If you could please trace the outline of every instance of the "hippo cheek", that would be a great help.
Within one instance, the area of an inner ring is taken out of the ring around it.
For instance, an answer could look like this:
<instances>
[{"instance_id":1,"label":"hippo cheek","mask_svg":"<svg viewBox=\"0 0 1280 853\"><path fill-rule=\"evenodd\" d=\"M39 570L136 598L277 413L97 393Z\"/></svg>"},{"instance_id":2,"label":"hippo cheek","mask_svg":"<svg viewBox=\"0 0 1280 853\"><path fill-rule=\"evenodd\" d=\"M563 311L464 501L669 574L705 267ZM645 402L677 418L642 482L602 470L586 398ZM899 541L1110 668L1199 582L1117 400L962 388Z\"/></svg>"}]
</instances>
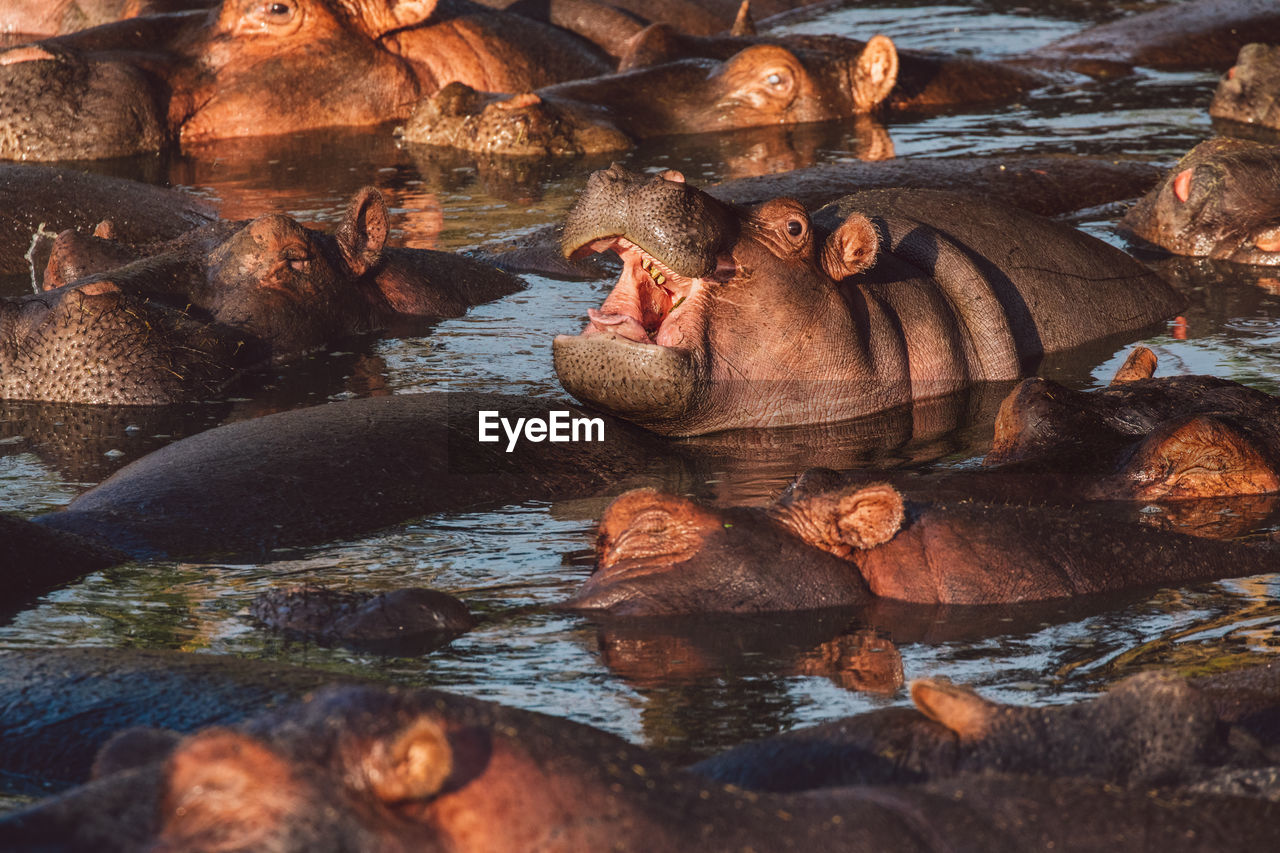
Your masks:
<instances>
[{"instance_id":1,"label":"hippo cheek","mask_svg":"<svg viewBox=\"0 0 1280 853\"><path fill-rule=\"evenodd\" d=\"M686 350L634 341L611 333L600 333L584 336L559 335L553 342L554 366L562 386L576 399L639 424L662 434L676 435L691 434L684 425L699 397L700 384L693 354Z\"/></svg>"},{"instance_id":2,"label":"hippo cheek","mask_svg":"<svg viewBox=\"0 0 1280 853\"><path fill-rule=\"evenodd\" d=\"M1117 474L1098 483L1091 491L1090 497L1105 499L1152 500L1205 498L1234 495L1262 494L1280 491L1280 470L1245 432L1225 421L1211 416L1201 415L1182 418L1162 426L1136 446L1128 461Z\"/></svg>"}]
</instances>

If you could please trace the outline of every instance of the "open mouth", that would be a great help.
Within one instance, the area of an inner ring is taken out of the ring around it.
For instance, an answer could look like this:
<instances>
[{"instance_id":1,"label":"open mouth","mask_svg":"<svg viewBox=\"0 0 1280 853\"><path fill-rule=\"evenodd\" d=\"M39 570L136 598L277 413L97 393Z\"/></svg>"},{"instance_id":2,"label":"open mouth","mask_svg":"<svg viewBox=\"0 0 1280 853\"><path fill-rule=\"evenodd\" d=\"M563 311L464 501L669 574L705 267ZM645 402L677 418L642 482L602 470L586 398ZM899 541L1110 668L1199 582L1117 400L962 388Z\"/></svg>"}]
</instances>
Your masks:
<instances>
[{"instance_id":1,"label":"open mouth","mask_svg":"<svg viewBox=\"0 0 1280 853\"><path fill-rule=\"evenodd\" d=\"M584 336L606 332L637 342L666 346L680 346L684 338L679 329L680 322L704 286L704 279L681 275L625 237L613 236L596 240L575 253L614 251L623 262L623 270L616 285L599 309L588 309L589 322L582 332Z\"/></svg>"}]
</instances>

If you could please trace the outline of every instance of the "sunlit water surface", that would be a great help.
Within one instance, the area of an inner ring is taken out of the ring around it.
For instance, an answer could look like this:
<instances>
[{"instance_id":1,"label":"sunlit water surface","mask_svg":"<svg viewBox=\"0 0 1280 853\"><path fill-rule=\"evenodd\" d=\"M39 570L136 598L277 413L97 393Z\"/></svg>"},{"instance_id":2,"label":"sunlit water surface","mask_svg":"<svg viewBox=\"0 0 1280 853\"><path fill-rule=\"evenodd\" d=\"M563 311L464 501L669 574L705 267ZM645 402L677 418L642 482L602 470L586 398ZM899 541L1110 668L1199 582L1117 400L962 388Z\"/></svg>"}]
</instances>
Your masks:
<instances>
[{"instance_id":1,"label":"sunlit water surface","mask_svg":"<svg viewBox=\"0 0 1280 853\"><path fill-rule=\"evenodd\" d=\"M749 738L907 700L906 690L862 691L813 662L827 642L865 627L854 614L814 617L812 642L784 618L733 622L691 635L679 627L634 633L540 608L568 596L589 569L566 556L589 547L602 499L551 505L533 503L480 513L429 517L367 537L291 553L264 565L132 564L112 569L48 595L0 629L0 646L129 646L241 655L385 676L400 683L429 685L573 718L690 760ZM128 413L104 439L61 454L40 450L22 411L5 411L0 442L0 510L31 514L53 509L144 451L217 422L384 390L467 389L563 397L550 365L551 336L576 329L611 286L528 276L529 289L440 324L420 337L357 343L290 371L257 379L241 398L194 409L174 422ZM366 182L382 187L393 209L395 242L460 250L523 234L558 220L596 162L501 170L423 149L398 149L385 131L237 142L175 160L127 164L125 172L183 185L221 203L228 218L281 210L317 226L339 222L346 200ZM1074 613L1067 606L983 626L872 624L871 631L896 643L907 679L937 675L978 685L992 698L1014 702L1061 702L1081 697L1144 667L1175 666L1189 672L1236 664L1274 651L1280 618L1276 578L1269 576L1137 596L1102 612ZM1146 73L1105 83L1071 79L1016 104L974 114L941 114L887 123L898 157L959 156L976 152L1067 152L1142 156L1166 165L1210 133L1206 110L1215 75ZM247 611L255 594L281 583L305 580L374 591L412 583L458 594L484 619L481 627L423 658L385 658L287 641L256 626ZM1147 341L1159 354L1162 373L1214 373L1278 392L1280 304L1265 275L1239 277L1210 269L1201 273L1185 323ZM888 33L902 46L968 52L988 59L1031 49L1083 26L1060 14L986 13L957 4L896 9L862 5L789 26L803 32ZM623 158L644 171L676 167L697 182L750 173L756 166L731 140L663 140ZM799 165L853 158L852 130L825 128L815 137L783 134L778 161ZM982 456L988 426L920 452L892 451L879 464L965 465ZM735 472L734 494L763 502L798 471L773 468ZM1057 371L1054 378L1084 387L1106 384L1128 346L1088 364ZM1080 224L1113 243L1113 212Z\"/></svg>"}]
</instances>

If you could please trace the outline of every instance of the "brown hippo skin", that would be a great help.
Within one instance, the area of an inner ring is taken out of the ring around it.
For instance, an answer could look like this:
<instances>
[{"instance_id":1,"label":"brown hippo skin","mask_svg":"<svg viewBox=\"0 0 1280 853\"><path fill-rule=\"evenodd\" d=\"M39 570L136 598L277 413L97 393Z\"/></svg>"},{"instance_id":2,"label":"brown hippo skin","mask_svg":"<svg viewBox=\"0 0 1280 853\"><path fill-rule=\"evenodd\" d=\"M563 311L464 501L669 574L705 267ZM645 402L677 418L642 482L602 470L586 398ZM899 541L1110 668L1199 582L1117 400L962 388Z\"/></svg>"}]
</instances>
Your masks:
<instances>
[{"instance_id":1,"label":"brown hippo skin","mask_svg":"<svg viewBox=\"0 0 1280 853\"><path fill-rule=\"evenodd\" d=\"M871 112L889 95L897 78L898 58L892 42L882 35L843 53L797 50L771 45L750 46L719 61L707 59L682 60L642 70L563 83L504 99L461 87L447 89L419 106L400 133L408 141L497 154L585 154L629 148L634 140L656 136L713 132L756 126L817 122Z\"/></svg>"},{"instance_id":2,"label":"brown hippo skin","mask_svg":"<svg viewBox=\"0 0 1280 853\"><path fill-rule=\"evenodd\" d=\"M126 293L105 279L40 294L0 300L0 399L116 405L162 405L214 396L251 362L239 333L183 310L149 302L146 298Z\"/></svg>"},{"instance_id":3,"label":"brown hippo skin","mask_svg":"<svg viewBox=\"0 0 1280 853\"><path fill-rule=\"evenodd\" d=\"M273 213L248 222L215 222L163 244L124 245L98 235L114 230L108 222L93 237L66 230L55 239L45 275L46 289L107 282L131 294L194 309L213 323L240 336L245 350L240 362L284 361L351 335L385 328L399 318L429 319L462 315L469 306L514 292L522 287L520 280L484 264L444 252L386 247L390 216L381 193L370 187L357 193L333 235L306 229L289 217Z\"/></svg>"},{"instance_id":4,"label":"brown hippo skin","mask_svg":"<svg viewBox=\"0 0 1280 853\"><path fill-rule=\"evenodd\" d=\"M1153 377L1157 358L1148 348L1136 348L1108 388L1090 392L1076 391L1040 377L1024 380L1004 401L996 418L994 444L983 464L1008 474L1032 475L1042 470L1070 474L1070 482L1055 478L1053 490L1092 500L1182 500L1280 492L1280 398L1235 382L1204 376Z\"/></svg>"},{"instance_id":5,"label":"brown hippo skin","mask_svg":"<svg viewBox=\"0 0 1280 853\"><path fill-rule=\"evenodd\" d=\"M49 248L46 241L33 241L36 231L51 235L67 229L92 229L103 220L111 220L114 233L121 240L138 243L172 239L217 219L217 210L207 202L180 191L68 169L24 164L0 164L0 274L39 272L46 266Z\"/></svg>"},{"instance_id":6,"label":"brown hippo skin","mask_svg":"<svg viewBox=\"0 0 1280 853\"><path fill-rule=\"evenodd\" d=\"M1280 265L1280 150L1276 146L1240 139L1217 137L1198 144L1175 165L1160 184L1145 195L1122 220L1119 230L1175 254L1262 265Z\"/></svg>"},{"instance_id":7,"label":"brown hippo skin","mask_svg":"<svg viewBox=\"0 0 1280 853\"><path fill-rule=\"evenodd\" d=\"M743 209L725 204L691 187L675 172L644 179L617 166L594 174L566 220L561 246L568 257L613 249L625 263L619 283L579 336L559 335L554 342L555 368L562 384L576 398L664 434L689 435L728 429L840 421L955 391L978 381L1017 378L1033 370L1045 354L1142 328L1173 314L1183 301L1166 283L1121 252L1079 232L998 203L924 190L869 191L851 195L812 216L794 200L778 199Z\"/></svg>"},{"instance_id":8,"label":"brown hippo skin","mask_svg":"<svg viewBox=\"0 0 1280 853\"><path fill-rule=\"evenodd\" d=\"M603 493L629 477L643 477L668 459L658 437L606 417L603 441L577 442L570 453L550 442L521 444L519 453L507 453L503 442L477 442L477 412L493 410L514 421L517 417L547 419L549 410L563 410L578 418L585 413L558 400L455 392L387 396L338 402L241 421L198 433L136 460L59 511L38 517L38 523L110 544L135 556L266 555L276 547L303 546L366 533L430 513L506 505L520 500L552 500Z\"/></svg>"},{"instance_id":9,"label":"brown hippo skin","mask_svg":"<svg viewBox=\"0 0 1280 853\"><path fill-rule=\"evenodd\" d=\"M1280 46L1251 43L1241 48L1235 63L1221 78L1209 110L1213 118L1273 129L1280 129L1280 106L1277 102L1277 96L1280 92Z\"/></svg>"},{"instance_id":10,"label":"brown hippo skin","mask_svg":"<svg viewBox=\"0 0 1280 853\"><path fill-rule=\"evenodd\" d=\"M353 686L319 692L314 698L229 728L208 728L177 742L163 761L154 760L173 740L164 736L138 737L136 763L108 755L108 775L0 823L3 844L102 850L428 851L739 850L1020 851L1042 846L1083 851L1247 849L1269 838L1280 805L1255 800L1175 797L1160 800L1073 781L981 776L924 787L857 787L792 794L758 794L713 784L665 765L640 748L580 724L429 690L401 691Z\"/></svg>"},{"instance_id":11,"label":"brown hippo skin","mask_svg":"<svg viewBox=\"0 0 1280 853\"><path fill-rule=\"evenodd\" d=\"M916 604L971 605L1017 604L1274 571L1280 554L1273 546L1228 543L1151 530L1143 526L1055 508L918 499L886 484L845 483L832 471L814 470L803 476L772 508L717 508L646 488L621 495L603 514L596 543L597 566L582 587L561 607L627 616L707 612L756 612L870 604L875 597Z\"/></svg>"},{"instance_id":12,"label":"brown hippo skin","mask_svg":"<svg viewBox=\"0 0 1280 853\"><path fill-rule=\"evenodd\" d=\"M1002 772L1080 778L1138 789L1157 787L1216 789L1253 770L1273 768L1280 756L1273 723L1280 708L1280 667L1271 664L1189 680L1167 672L1147 672L1124 679L1097 699L1041 708L998 704L944 680L916 680L909 687L917 710L895 708L874 711L748 743L695 764L689 769L708 778L752 790L787 792L834 786L899 784L934 781L968 773ZM1245 715L1232 705L1230 697L1243 693L1257 700ZM1280 791L1273 786L1253 793L1275 799Z\"/></svg>"},{"instance_id":13,"label":"brown hippo skin","mask_svg":"<svg viewBox=\"0 0 1280 853\"><path fill-rule=\"evenodd\" d=\"M1270 0L1193 0L1168 4L1153 11L1134 15L1094 27L1060 39L1023 57L1037 63L1063 64L1086 73L1105 75L1128 72L1134 66L1168 69L1220 69L1229 65L1246 43L1259 41L1280 42L1280 8Z\"/></svg>"},{"instance_id":14,"label":"brown hippo skin","mask_svg":"<svg viewBox=\"0 0 1280 853\"><path fill-rule=\"evenodd\" d=\"M135 151L154 151L174 140L183 145L225 137L281 134L318 127L369 125L406 117L411 104L455 79L489 91L517 91L605 72L606 62L576 37L528 19L475 6L465 0L380 0L352 5L326 0L226 0L214 11L151 16L39 42L0 53L0 156L9 159L83 159L126 154L125 131L136 124ZM344 85L334 86L333 68L359 69ZM114 127L109 147L94 142L93 134Z\"/></svg>"}]
</instances>

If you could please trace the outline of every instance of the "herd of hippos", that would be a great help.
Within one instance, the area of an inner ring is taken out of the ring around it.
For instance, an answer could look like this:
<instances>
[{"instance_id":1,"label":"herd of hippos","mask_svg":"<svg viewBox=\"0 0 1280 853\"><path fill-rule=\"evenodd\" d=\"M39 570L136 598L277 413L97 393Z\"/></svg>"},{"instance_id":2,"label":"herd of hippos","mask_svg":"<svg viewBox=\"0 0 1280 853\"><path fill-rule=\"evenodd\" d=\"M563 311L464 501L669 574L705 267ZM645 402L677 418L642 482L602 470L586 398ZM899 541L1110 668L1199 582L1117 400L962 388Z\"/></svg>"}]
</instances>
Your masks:
<instances>
[{"instance_id":1,"label":"herd of hippos","mask_svg":"<svg viewBox=\"0 0 1280 853\"><path fill-rule=\"evenodd\" d=\"M1224 378L1156 375L1155 354L1137 346L1107 387L1083 393L1034 375L1046 357L1102 340L1134 342L1182 311L1185 295L1126 252L1044 216L1144 194L1119 226L1134 247L1246 264L1280 265L1280 146L1243 135L1204 140L1164 175L1144 164L1046 157L995 171L979 159L899 169L896 183L865 189L833 167L697 188L676 170L640 174L617 165L592 174L556 233L535 233L518 252L459 254L388 246L392 213L376 188L360 190L331 234L276 213L236 222L180 192L35 163L181 150L214 139L398 121L406 139L494 155L561 157L624 150L649 137L1009 102L1066 75L1119 76L1137 67L1225 69L1211 112L1227 127L1280 128L1279 5L1270 0L1190 0L1127 16L1000 62L897 49L889 38L769 34L768 17L800 4L781 0L552 0L483 6L463 0L15 0L0 10L0 30L34 35L0 52L0 273L30 272L37 292L0 301L0 399L109 406L171 405L222 395L240 377L406 321L445 318L522 290L521 273L619 275L580 332L554 339L555 375L577 402L476 393L397 395L334 402L212 428L145 455L57 510L31 519L0 515L0 597L9 609L117 562L257 555L359 535L427 514L605 494L681 436L847 422L962 394L977 383L1009 382L984 464L932 474L811 469L768 506L716 506L647 487L621 493L600 518L592 574L560 608L629 617L910 605L1014 605L1262 574L1280 566L1280 539L1222 524L1214 501L1280 492L1280 399ZM1004 706L942 680L912 682L913 708L887 708L748 744L684 769L579 723L431 690L394 689L355 677L174 652L14 650L0 656L0 776L33 779L58 793L0 819L0 849L53 851L1198 850L1268 849L1280 831L1280 665L1188 679L1157 671L1133 677L1093 700L1047 708ZM347 592L275 590L257 605L262 621L374 643L392 613L397 629L453 635L473 624L465 607L442 592L399 589L370 602ZM572 448L526 442L516 455L475 439L476 411L538 420L557 408L604 423L604 441ZM1119 502L1179 506L1162 528L1094 511ZM1075 169L1067 199L1031 192L1013 178ZM1107 170L1109 197L1090 196Z\"/></svg>"}]
</instances>

